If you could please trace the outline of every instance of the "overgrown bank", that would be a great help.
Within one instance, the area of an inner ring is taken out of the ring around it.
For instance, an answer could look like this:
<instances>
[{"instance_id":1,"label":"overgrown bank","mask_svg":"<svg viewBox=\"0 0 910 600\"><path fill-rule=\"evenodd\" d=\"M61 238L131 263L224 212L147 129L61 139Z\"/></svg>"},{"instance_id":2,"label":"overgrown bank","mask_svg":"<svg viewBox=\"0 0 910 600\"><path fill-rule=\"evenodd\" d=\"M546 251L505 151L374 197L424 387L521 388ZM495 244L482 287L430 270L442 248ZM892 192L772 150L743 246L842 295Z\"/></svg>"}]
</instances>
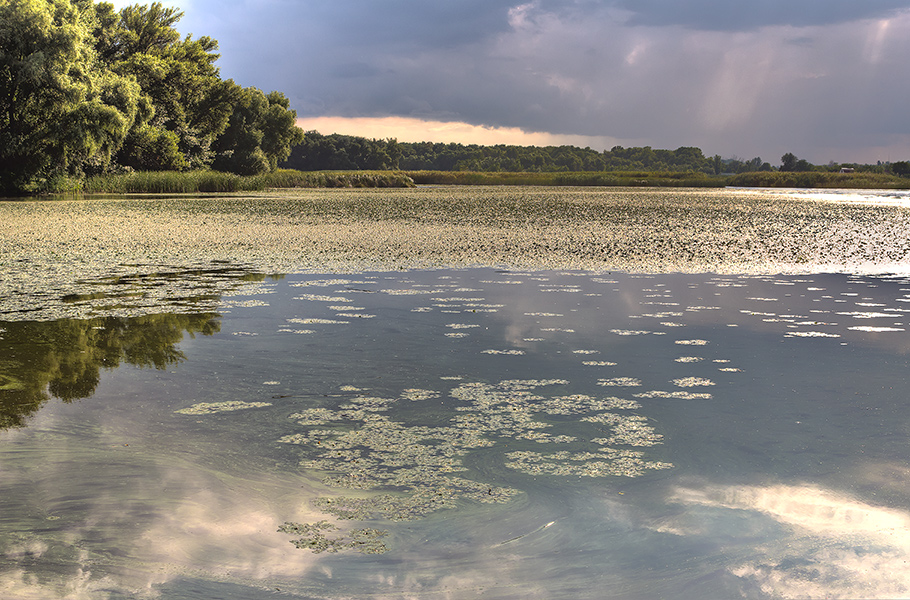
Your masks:
<instances>
[{"instance_id":1,"label":"overgrown bank","mask_svg":"<svg viewBox=\"0 0 910 600\"><path fill-rule=\"evenodd\" d=\"M258 191L277 188L398 188L413 187L414 183L406 174L396 171L355 171L341 172L335 171L305 172L290 170L281 170L253 176L245 176L209 170L186 172L141 172L119 175L108 175L89 178L82 187L68 191L88 193L111 193L116 194L139 193L190 193Z\"/></svg>"},{"instance_id":2,"label":"overgrown bank","mask_svg":"<svg viewBox=\"0 0 910 600\"><path fill-rule=\"evenodd\" d=\"M286 188L405 188L417 185L514 186L565 186L715 188L725 187L796 188L910 189L910 179L885 174L865 173L783 172L749 173L732 176L712 176L697 172L517 172L357 170L307 171L279 169L272 172L248 176L210 170L180 172L170 171L152 171L90 177L83 181L70 181L71 186L52 190L56 192L125 194L130 193L224 193Z\"/></svg>"},{"instance_id":3,"label":"overgrown bank","mask_svg":"<svg viewBox=\"0 0 910 600\"><path fill-rule=\"evenodd\" d=\"M910 189L910 179L889 174L877 173L838 173L810 171L806 172L753 172L738 174L729 179L727 185L738 187L780 188L820 188L883 189Z\"/></svg>"},{"instance_id":4,"label":"overgrown bank","mask_svg":"<svg viewBox=\"0 0 910 600\"><path fill-rule=\"evenodd\" d=\"M523 185L546 186L616 186L639 187L724 187L727 183L727 178L710 176L699 172L493 172L471 171L404 171L416 184L457 185Z\"/></svg>"}]
</instances>

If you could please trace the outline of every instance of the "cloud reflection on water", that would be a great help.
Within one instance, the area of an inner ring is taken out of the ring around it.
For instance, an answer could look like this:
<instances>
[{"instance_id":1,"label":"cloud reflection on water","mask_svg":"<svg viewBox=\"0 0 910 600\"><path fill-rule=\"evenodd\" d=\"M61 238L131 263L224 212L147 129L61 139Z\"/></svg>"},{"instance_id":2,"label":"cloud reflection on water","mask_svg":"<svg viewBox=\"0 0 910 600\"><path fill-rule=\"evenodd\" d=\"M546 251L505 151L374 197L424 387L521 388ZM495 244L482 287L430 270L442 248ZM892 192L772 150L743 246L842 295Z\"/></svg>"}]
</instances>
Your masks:
<instances>
[{"instance_id":1,"label":"cloud reflection on water","mask_svg":"<svg viewBox=\"0 0 910 600\"><path fill-rule=\"evenodd\" d=\"M910 589L910 512L866 503L814 484L813 485L727 486L677 487L668 500L672 503L745 512L748 520L769 518L779 527L780 535L759 544L753 556L727 568L731 573L757 586L764 594L782 598L833 598L837 597L890 598L908 597ZM660 530L681 535L703 535L721 523L728 516L712 512L698 513L705 530L697 531L693 526L692 515L687 515L687 524L679 527L666 524ZM772 528L762 528L766 535ZM726 535L734 534L727 528Z\"/></svg>"},{"instance_id":2,"label":"cloud reflection on water","mask_svg":"<svg viewBox=\"0 0 910 600\"><path fill-rule=\"evenodd\" d=\"M0 541L0 597L22 599L64 598L75 600L117 597L146 598L168 597L167 589L180 580L197 577L259 588L275 581L304 580L320 558L292 547L287 536L276 531L287 520L316 520L320 515L310 509L307 498L317 495L308 481L291 475L250 474L236 477L166 453L150 453L149 444L134 435L127 449L118 434L96 436L92 450L69 448L74 452L42 449L42 440L57 436L37 423L38 439L23 444L20 454L30 454L28 469L14 461L6 461L0 474L4 492L4 512L17 518L16 533ZM22 443L29 431L15 432ZM106 423L104 429L118 429L115 423ZM133 466L124 468L125 454Z\"/></svg>"}]
</instances>

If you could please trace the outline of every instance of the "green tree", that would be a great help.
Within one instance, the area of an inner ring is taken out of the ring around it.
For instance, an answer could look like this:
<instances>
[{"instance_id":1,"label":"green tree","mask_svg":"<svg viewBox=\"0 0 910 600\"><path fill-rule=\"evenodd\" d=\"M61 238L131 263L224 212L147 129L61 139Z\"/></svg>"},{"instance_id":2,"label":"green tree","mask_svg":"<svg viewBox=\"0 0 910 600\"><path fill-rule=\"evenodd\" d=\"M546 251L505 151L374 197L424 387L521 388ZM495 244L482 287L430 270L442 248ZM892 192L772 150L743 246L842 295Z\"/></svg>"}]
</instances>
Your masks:
<instances>
[{"instance_id":1,"label":"green tree","mask_svg":"<svg viewBox=\"0 0 910 600\"><path fill-rule=\"evenodd\" d=\"M795 157L797 156L791 152L788 152L780 157L780 171L797 171L804 170L808 171L808 169L801 168L810 163Z\"/></svg>"},{"instance_id":2,"label":"green tree","mask_svg":"<svg viewBox=\"0 0 910 600\"><path fill-rule=\"evenodd\" d=\"M94 23L94 14L67 0L0 0L0 189L7 191L22 191L58 176L79 175L85 166L103 168L120 145L133 123L139 103L139 88L134 79L105 71L101 68L92 44L91 29Z\"/></svg>"},{"instance_id":3,"label":"green tree","mask_svg":"<svg viewBox=\"0 0 910 600\"><path fill-rule=\"evenodd\" d=\"M895 174L902 177L910 174L910 162L906 161L898 161L891 164L891 171Z\"/></svg>"},{"instance_id":4,"label":"green tree","mask_svg":"<svg viewBox=\"0 0 910 600\"><path fill-rule=\"evenodd\" d=\"M233 105L227 128L217 140L213 148L216 154L213 167L218 170L228 171L244 175L253 175L275 170L279 162L284 161L290 155L292 147L302 142L304 138L303 131L296 127L296 112L290 109L288 100L282 93L273 91L267 95L257 88L242 88L235 86L233 93Z\"/></svg>"},{"instance_id":5,"label":"green tree","mask_svg":"<svg viewBox=\"0 0 910 600\"><path fill-rule=\"evenodd\" d=\"M164 7L158 2L147 5L130 5L115 13L111 5L104 2L94 5L96 50L108 69L118 74L135 78L141 87L142 93L139 117L135 121L116 160L121 164L138 170L175 170L206 167L211 164L214 154L211 147L217 137L224 131L231 113L235 83L221 80L219 71L215 64L218 58L216 41L206 36L194 40L191 35L181 39L174 26L184 14L180 10Z\"/></svg>"}]
</instances>

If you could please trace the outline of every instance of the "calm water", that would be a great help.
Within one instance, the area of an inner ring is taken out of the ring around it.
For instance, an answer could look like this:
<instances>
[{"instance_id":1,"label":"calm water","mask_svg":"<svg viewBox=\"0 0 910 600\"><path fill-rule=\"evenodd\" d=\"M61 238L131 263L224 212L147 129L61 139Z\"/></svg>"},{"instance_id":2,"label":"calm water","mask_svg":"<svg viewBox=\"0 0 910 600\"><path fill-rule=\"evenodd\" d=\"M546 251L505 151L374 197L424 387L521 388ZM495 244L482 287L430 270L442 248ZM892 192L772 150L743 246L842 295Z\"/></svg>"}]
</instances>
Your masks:
<instances>
[{"instance_id":1,"label":"calm water","mask_svg":"<svg viewBox=\"0 0 910 600\"><path fill-rule=\"evenodd\" d=\"M0 554L0 596L7 598L657 598L900 597L910 593L910 409L906 388L910 279L840 275L781 277L601 274L472 269L259 277L235 273L238 287L209 311L132 317L0 323ZM82 296L68 302L111 302Z\"/></svg>"}]
</instances>

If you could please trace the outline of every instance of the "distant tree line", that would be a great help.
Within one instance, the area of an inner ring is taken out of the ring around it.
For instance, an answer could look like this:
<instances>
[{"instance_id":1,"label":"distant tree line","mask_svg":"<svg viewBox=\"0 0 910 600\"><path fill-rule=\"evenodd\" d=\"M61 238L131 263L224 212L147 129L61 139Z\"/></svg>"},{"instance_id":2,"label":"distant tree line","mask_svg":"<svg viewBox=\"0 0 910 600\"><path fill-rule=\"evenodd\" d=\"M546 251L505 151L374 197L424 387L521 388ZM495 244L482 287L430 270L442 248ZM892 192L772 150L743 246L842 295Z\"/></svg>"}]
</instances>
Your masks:
<instances>
[{"instance_id":1,"label":"distant tree line","mask_svg":"<svg viewBox=\"0 0 910 600\"><path fill-rule=\"evenodd\" d=\"M887 174L902 176L910 175L910 161L877 164L833 163L814 165L790 152L783 155L779 166L774 166L758 157L746 160L735 157L723 159L719 154L707 158L698 147L682 147L672 150L618 146L602 151L565 145L541 147L534 146L498 145L485 146L470 144L421 142L413 143L399 142L395 139L375 139L339 134L324 135L315 131L306 131L301 144L295 147L282 166L305 171L326 170L377 170L398 169L411 171L536 172L609 172L613 171L682 172L703 173L709 175L732 175L757 172L837 172L847 167L857 172Z\"/></svg>"},{"instance_id":2,"label":"distant tree line","mask_svg":"<svg viewBox=\"0 0 910 600\"><path fill-rule=\"evenodd\" d=\"M64 182L98 174L136 170L185 170L210 168L248 175L274 170L303 138L287 98L279 92L266 93L222 79L216 66L218 42L208 37L181 37L174 27L184 13L156 2L150 5L132 5L116 11L112 4L90 0L1 0L0 5L0 191L15 192L55 188Z\"/></svg>"},{"instance_id":3,"label":"distant tree line","mask_svg":"<svg viewBox=\"0 0 910 600\"><path fill-rule=\"evenodd\" d=\"M896 175L902 177L910 175L910 161L883 162L879 161L875 164L845 163L836 163L832 161L825 165L814 165L803 159L799 159L793 152L788 152L781 157L781 164L778 170L782 172L806 173L811 172L836 172L846 169L856 173L872 173Z\"/></svg>"},{"instance_id":4,"label":"distant tree line","mask_svg":"<svg viewBox=\"0 0 910 600\"><path fill-rule=\"evenodd\" d=\"M566 145L541 147L537 146L498 145L485 146L470 144L421 142L413 143L399 142L394 139L374 139L338 134L325 135L309 130L300 145L296 146L282 166L302 170L399 169L410 170L501 172L547 172L618 171L697 172L714 175L755 170L772 170L771 165L757 158L746 161L735 159L723 159L719 156L707 157L697 147L681 147L675 150L664 150L641 147L626 148L619 146L603 151Z\"/></svg>"}]
</instances>

